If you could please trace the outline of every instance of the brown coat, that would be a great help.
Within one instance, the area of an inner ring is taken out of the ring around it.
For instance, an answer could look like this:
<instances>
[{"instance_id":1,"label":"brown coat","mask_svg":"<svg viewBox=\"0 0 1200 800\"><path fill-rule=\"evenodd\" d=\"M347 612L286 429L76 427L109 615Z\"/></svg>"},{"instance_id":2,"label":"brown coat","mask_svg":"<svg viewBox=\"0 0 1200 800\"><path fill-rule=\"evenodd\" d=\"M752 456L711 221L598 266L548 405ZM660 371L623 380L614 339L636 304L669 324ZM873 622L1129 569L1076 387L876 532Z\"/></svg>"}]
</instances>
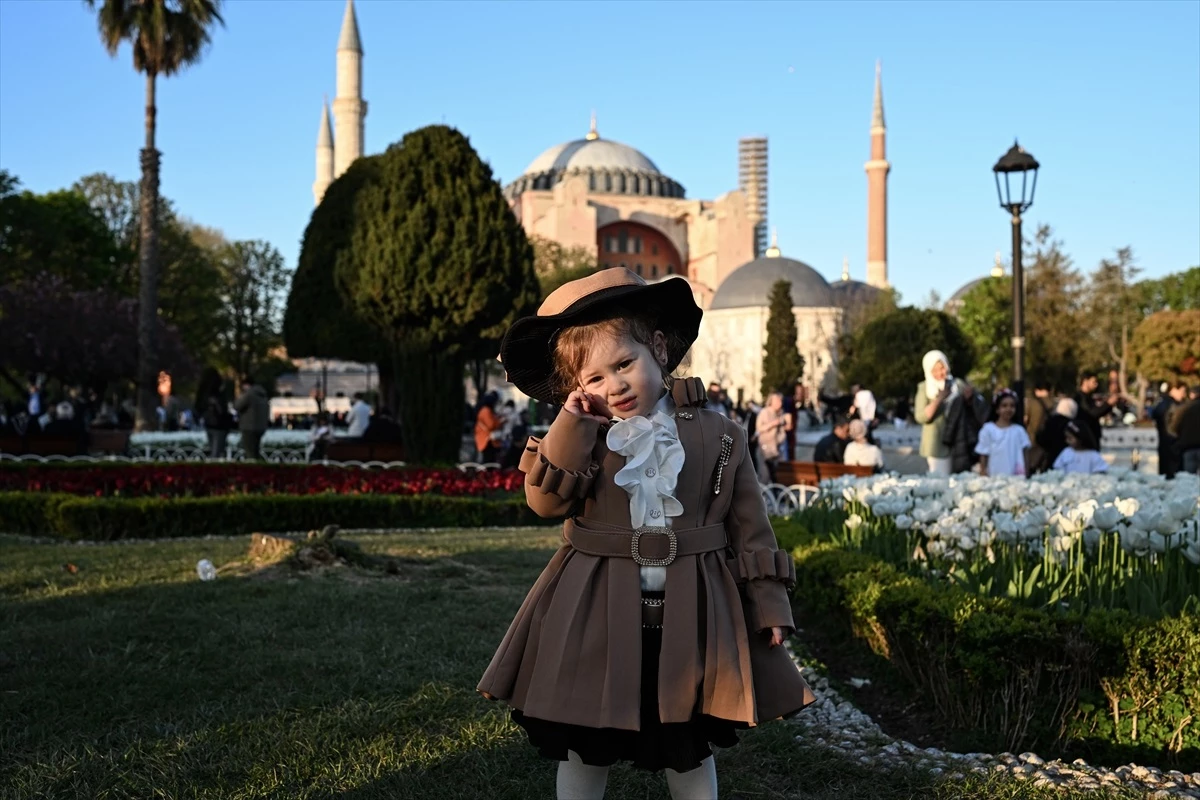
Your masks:
<instances>
[{"instance_id":1,"label":"brown coat","mask_svg":"<svg viewBox=\"0 0 1200 800\"><path fill-rule=\"evenodd\" d=\"M783 647L770 648L770 627L795 630L787 589L795 582L791 557L777 547L741 427L724 416L702 409L704 386L698 379L677 380L673 388L680 441L687 455L675 492L685 511L672 521L682 543L689 529L724 524L727 538L725 549L677 557L667 570L659 692L659 716L664 723L684 722L699 713L752 725L800 710L815 699ZM639 729L641 638L640 571L631 558L588 555L563 542L529 592L477 688L487 697L504 700L530 717L591 727ZM531 437L521 463L529 506L542 517L576 515L579 526L630 530L629 495L612 481L626 459L608 450L600 423L562 412L541 441ZM732 437L733 445L721 477L721 492L715 493L723 433Z\"/></svg>"}]
</instances>

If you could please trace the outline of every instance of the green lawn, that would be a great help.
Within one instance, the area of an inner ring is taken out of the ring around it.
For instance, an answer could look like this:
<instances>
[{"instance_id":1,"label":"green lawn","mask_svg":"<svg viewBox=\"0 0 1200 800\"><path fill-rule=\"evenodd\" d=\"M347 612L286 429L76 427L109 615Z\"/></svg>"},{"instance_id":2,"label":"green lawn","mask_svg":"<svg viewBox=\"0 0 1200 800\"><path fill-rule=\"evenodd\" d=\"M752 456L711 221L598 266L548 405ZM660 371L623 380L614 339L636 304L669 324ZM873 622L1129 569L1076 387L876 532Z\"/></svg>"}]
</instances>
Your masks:
<instances>
[{"instance_id":1,"label":"green lawn","mask_svg":"<svg viewBox=\"0 0 1200 800\"><path fill-rule=\"evenodd\" d=\"M194 563L205 556L221 567L242 560L249 541L187 540L87 546L25 543L0 535L0 798L436 798L440 800L553 798L554 765L535 756L501 706L476 696L474 686L528 587L556 544L556 531L532 530L387 534L358 537L368 550L402 558L400 577L373 577L346 570L314 576L227 566L219 580L203 584L195 578ZM1045 798L1070 796L1012 781L946 785L916 771L885 775L796 743L787 724L774 723L744 734L742 745L717 755L722 797L891 800L914 798ZM618 767L610 778L609 798L667 798L663 778Z\"/></svg>"}]
</instances>

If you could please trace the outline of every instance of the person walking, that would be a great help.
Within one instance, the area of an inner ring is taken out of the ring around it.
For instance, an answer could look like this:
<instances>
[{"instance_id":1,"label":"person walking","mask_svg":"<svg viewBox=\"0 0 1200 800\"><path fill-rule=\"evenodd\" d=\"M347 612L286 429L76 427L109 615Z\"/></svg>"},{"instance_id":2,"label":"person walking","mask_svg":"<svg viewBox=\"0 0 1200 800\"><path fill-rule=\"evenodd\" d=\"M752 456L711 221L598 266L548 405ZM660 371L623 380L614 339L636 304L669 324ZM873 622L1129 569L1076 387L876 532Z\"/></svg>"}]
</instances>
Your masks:
<instances>
[{"instance_id":1,"label":"person walking","mask_svg":"<svg viewBox=\"0 0 1200 800\"><path fill-rule=\"evenodd\" d=\"M779 392L773 392L768 396L767 404L757 415L755 423L755 432L762 459L770 483L777 483L777 466L782 454L787 435L788 419L783 410L783 395Z\"/></svg>"},{"instance_id":2,"label":"person walking","mask_svg":"<svg viewBox=\"0 0 1200 800\"><path fill-rule=\"evenodd\" d=\"M1035 382L1032 396L1026 398L1024 424L1028 435L1033 443L1030 450L1030 475L1048 470L1053 462L1047 460L1045 451L1038 443L1041 432L1053 410L1048 383L1042 379Z\"/></svg>"},{"instance_id":3,"label":"person walking","mask_svg":"<svg viewBox=\"0 0 1200 800\"><path fill-rule=\"evenodd\" d=\"M246 460L254 461L261 460L261 442L270 420L270 406L265 390L254 382L253 378L247 376L242 379L242 392L235 402L234 407L238 415L238 426L241 437L241 444Z\"/></svg>"},{"instance_id":4,"label":"person walking","mask_svg":"<svg viewBox=\"0 0 1200 800\"><path fill-rule=\"evenodd\" d=\"M474 439L480 464L498 463L501 450L503 420L495 411L495 407L498 401L498 395L494 392L488 392L482 398L476 414L474 430Z\"/></svg>"},{"instance_id":5,"label":"person walking","mask_svg":"<svg viewBox=\"0 0 1200 800\"><path fill-rule=\"evenodd\" d=\"M1106 416L1111 413L1119 398L1114 394L1110 394L1105 400L1097 399L1096 394L1100 384L1097 375L1093 373L1087 373L1081 378L1079 389L1074 398L1078 409L1076 420L1088 427L1098 445L1102 442L1102 431L1101 420Z\"/></svg>"},{"instance_id":6,"label":"person walking","mask_svg":"<svg viewBox=\"0 0 1200 800\"><path fill-rule=\"evenodd\" d=\"M224 382L216 369L209 367L204 370L199 383L194 410L204 427L208 445L208 458L221 459L226 458L228 434L233 427L233 417L229 410L229 402L223 390Z\"/></svg>"}]
</instances>

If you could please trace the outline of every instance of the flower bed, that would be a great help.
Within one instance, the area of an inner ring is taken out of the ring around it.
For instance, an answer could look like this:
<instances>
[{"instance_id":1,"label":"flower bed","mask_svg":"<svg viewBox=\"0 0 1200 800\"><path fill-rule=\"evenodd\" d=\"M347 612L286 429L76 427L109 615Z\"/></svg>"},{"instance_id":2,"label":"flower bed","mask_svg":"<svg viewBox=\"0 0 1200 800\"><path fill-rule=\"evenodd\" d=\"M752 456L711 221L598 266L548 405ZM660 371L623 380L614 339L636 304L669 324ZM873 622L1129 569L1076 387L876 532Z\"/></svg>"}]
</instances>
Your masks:
<instances>
[{"instance_id":1,"label":"flower bed","mask_svg":"<svg viewBox=\"0 0 1200 800\"><path fill-rule=\"evenodd\" d=\"M407 495L432 494L448 496L485 497L508 495L522 490L523 474L514 469L465 472L454 469L405 468L379 471L338 467L224 463L206 464L184 464L154 465L53 466L27 465L0 467L0 492L51 492L93 497L138 498L218 497L232 495L312 495L333 493L343 495Z\"/></svg>"},{"instance_id":2,"label":"flower bed","mask_svg":"<svg viewBox=\"0 0 1200 800\"><path fill-rule=\"evenodd\" d=\"M810 513L837 514L822 526L843 546L871 553L909 573L957 584L985 597L1007 597L1035 607L1113 607L1156 618L1200 609L1200 478L1184 474L1172 480L1122 471L1111 475L1065 475L1053 472L1030 480L971 476L840 478L824 482L823 508Z\"/></svg>"},{"instance_id":3,"label":"flower bed","mask_svg":"<svg viewBox=\"0 0 1200 800\"><path fill-rule=\"evenodd\" d=\"M1086 610L1030 609L1003 597L983 597L955 583L932 583L909 574L869 552L847 549L820 537L788 537L801 543L794 551L797 571L796 612L798 622L833 626L838 635L863 637L877 654L891 662L913 687L916 701L932 705L938 717L957 732L962 748L1018 751L1046 746L1071 758L1078 756L1106 763L1153 763L1188 771L1200 769L1200 621L1196 615L1152 619L1120 610L1094 608Z\"/></svg>"}]
</instances>

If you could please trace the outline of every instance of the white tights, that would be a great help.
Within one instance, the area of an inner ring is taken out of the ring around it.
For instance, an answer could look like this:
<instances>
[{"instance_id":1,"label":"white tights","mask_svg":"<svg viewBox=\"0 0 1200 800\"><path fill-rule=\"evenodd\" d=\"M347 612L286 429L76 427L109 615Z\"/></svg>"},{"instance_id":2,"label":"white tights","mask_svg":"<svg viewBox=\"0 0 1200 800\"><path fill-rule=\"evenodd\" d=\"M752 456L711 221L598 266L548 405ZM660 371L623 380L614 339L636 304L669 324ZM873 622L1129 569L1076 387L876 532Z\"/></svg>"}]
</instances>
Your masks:
<instances>
[{"instance_id":1,"label":"white tights","mask_svg":"<svg viewBox=\"0 0 1200 800\"><path fill-rule=\"evenodd\" d=\"M557 777L557 800L603 800L608 775L609 767L600 767L584 764L576 751L568 750L568 761L559 762ZM687 772L681 773L668 768L666 772L669 791L673 800L717 800L717 783L714 758L710 756L702 761L700 766Z\"/></svg>"}]
</instances>

